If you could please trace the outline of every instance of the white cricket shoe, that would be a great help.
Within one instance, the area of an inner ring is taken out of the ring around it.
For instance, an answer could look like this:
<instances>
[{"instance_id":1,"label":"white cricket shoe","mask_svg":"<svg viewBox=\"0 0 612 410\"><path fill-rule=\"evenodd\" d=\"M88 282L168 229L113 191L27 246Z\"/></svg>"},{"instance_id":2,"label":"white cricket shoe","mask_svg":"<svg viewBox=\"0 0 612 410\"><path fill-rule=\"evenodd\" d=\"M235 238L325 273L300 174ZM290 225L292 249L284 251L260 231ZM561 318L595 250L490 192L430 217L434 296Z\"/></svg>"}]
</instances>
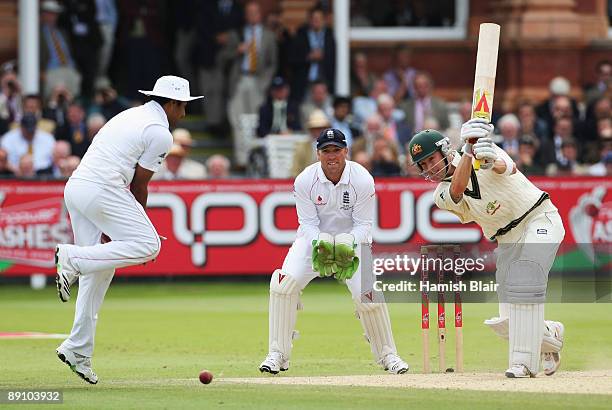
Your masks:
<instances>
[{"instance_id":1,"label":"white cricket shoe","mask_svg":"<svg viewBox=\"0 0 612 410\"><path fill-rule=\"evenodd\" d=\"M509 378L523 378L536 377L529 370L526 366L522 365L517 365L515 364L505 371L505 376Z\"/></svg>"},{"instance_id":2,"label":"white cricket shoe","mask_svg":"<svg viewBox=\"0 0 612 410\"><path fill-rule=\"evenodd\" d=\"M409 365L404 361L396 354L390 353L385 356L382 361L382 365L384 370L392 374L402 374L406 373L409 369Z\"/></svg>"},{"instance_id":3,"label":"white cricket shoe","mask_svg":"<svg viewBox=\"0 0 612 410\"><path fill-rule=\"evenodd\" d=\"M556 372L560 366L560 352L547 352L541 354L542 362L542 367L545 375L550 376ZM560 342L561 346L563 345L564 331L564 325L560 322L549 321L547 324L552 335L556 339Z\"/></svg>"},{"instance_id":4,"label":"white cricket shoe","mask_svg":"<svg viewBox=\"0 0 612 410\"><path fill-rule=\"evenodd\" d=\"M98 384L98 378L91 366L91 359L69 350L62 346L59 346L56 351L58 358L69 366L71 370L84 380L91 384Z\"/></svg>"},{"instance_id":5,"label":"white cricket shoe","mask_svg":"<svg viewBox=\"0 0 612 410\"><path fill-rule=\"evenodd\" d=\"M277 374L280 371L284 371L288 370L289 366L289 360L284 359L283 355L279 352L270 352L266 357L259 367L260 372L265 372L273 374Z\"/></svg>"},{"instance_id":6,"label":"white cricket shoe","mask_svg":"<svg viewBox=\"0 0 612 410\"><path fill-rule=\"evenodd\" d=\"M55 263L57 271L56 278L56 285L59 298L63 302L67 302L70 298L70 291L71 285L75 283L78 278L79 273L69 268L66 260L67 258L64 252L61 251L60 245L57 245L55 251Z\"/></svg>"}]
</instances>

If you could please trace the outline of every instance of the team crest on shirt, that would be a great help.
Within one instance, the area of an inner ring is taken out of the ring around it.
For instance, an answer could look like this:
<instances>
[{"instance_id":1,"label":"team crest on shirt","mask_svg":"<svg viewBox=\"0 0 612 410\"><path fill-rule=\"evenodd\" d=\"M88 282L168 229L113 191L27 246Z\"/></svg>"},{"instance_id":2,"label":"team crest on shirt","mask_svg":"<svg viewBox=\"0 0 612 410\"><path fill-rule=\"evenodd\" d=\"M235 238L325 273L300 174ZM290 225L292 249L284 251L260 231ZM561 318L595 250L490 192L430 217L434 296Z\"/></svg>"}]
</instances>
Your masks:
<instances>
[{"instance_id":1,"label":"team crest on shirt","mask_svg":"<svg viewBox=\"0 0 612 410\"><path fill-rule=\"evenodd\" d=\"M345 210L347 211L352 209L352 207L350 204L350 196L348 191L344 191L342 196L342 200L340 208L341 210Z\"/></svg>"},{"instance_id":2,"label":"team crest on shirt","mask_svg":"<svg viewBox=\"0 0 612 410\"><path fill-rule=\"evenodd\" d=\"M486 207L486 213L490 215L494 215L501 206L501 204L499 204L497 200L496 200L489 202Z\"/></svg>"}]
</instances>

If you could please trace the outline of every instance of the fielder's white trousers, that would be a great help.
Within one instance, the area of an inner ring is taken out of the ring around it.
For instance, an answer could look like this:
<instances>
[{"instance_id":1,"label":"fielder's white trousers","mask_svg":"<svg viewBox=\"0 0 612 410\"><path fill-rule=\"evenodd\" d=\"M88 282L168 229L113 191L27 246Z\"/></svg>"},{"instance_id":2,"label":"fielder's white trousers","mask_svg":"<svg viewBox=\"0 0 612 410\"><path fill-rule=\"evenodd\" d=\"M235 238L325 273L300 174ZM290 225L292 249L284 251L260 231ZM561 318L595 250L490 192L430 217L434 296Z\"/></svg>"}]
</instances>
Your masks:
<instances>
[{"instance_id":1,"label":"fielder's white trousers","mask_svg":"<svg viewBox=\"0 0 612 410\"><path fill-rule=\"evenodd\" d=\"M88 357L93 356L95 331L98 313L116 268L140 264L154 259L159 252L161 245L157 232L142 207L127 188L113 187L77 179L72 179L67 182L64 193L64 198L71 220L74 235L75 245L64 245L71 266L81 273L74 322L70 336L62 345L72 351ZM102 233L106 234L113 240L105 244L100 243Z\"/></svg>"}]
</instances>

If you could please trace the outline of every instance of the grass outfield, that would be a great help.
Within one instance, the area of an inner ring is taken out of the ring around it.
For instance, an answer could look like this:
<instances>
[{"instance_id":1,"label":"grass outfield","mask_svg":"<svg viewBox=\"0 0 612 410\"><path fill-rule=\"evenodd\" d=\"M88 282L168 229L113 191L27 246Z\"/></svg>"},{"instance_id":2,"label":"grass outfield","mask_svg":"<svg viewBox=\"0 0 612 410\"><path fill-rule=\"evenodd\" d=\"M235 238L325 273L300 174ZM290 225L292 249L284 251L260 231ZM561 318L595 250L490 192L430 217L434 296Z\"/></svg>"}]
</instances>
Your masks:
<instances>
[{"instance_id":1,"label":"grass outfield","mask_svg":"<svg viewBox=\"0 0 612 410\"><path fill-rule=\"evenodd\" d=\"M609 408L610 395L551 394L441 389L366 387L324 385L257 385L249 383L231 382L230 378L262 378L257 368L267 350L267 283L198 283L194 284L116 284L111 286L99 317L94 368L100 378L99 385L89 387L56 358L54 350L61 340L0 339L0 389L64 389L64 407L79 408L407 408L418 404L418 408ZM354 316L348 289L331 281L314 281L303 294L304 310L299 314L297 327L302 335L295 343L291 369L281 377L298 376L379 375L383 373L373 363L358 320ZM547 307L547 317L565 322L566 334L562 371L612 369L612 318L609 304L552 304ZM68 334L74 312L74 302L60 304L52 288L34 292L27 287L1 286L0 291L0 333L30 331ZM466 372L491 372L500 375L506 367L508 345L482 325L482 320L498 313L494 304L470 304L464 306L464 343ZM411 365L411 373L420 373L422 366L419 304L391 304L390 311L399 352ZM205 368L213 372L216 381L206 387L196 381L199 371ZM454 363L453 326L448 320L447 362ZM430 352L438 351L432 334ZM530 382L526 380L504 381L504 383ZM432 367L438 365L434 357ZM457 375L439 375L451 378Z\"/></svg>"}]
</instances>

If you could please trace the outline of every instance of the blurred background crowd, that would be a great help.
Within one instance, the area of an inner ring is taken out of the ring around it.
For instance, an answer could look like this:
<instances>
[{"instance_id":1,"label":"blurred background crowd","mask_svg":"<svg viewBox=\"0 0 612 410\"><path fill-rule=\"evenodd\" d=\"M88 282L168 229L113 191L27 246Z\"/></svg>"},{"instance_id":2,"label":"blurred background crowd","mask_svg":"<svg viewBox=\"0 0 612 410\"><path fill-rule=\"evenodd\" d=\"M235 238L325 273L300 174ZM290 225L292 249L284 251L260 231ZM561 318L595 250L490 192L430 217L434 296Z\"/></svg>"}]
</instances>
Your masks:
<instances>
[{"instance_id":1,"label":"blurred background crowd","mask_svg":"<svg viewBox=\"0 0 612 410\"><path fill-rule=\"evenodd\" d=\"M416 56L408 41L392 50L393 62L385 71L371 71L367 53L351 50L350 95L334 95L336 70L336 49L329 1L319 1L309 12L301 27L284 27L278 9L263 13L258 2L230 0L120 0L41 1L40 18L41 94L24 94L18 77L19 67L12 61L2 65L0 75L0 176L7 178L67 178L76 167L99 129L118 112L143 102L139 89L151 89L157 77L171 72L189 79L193 93L205 95L204 101L188 105L188 118L173 133L175 142L157 179L197 179L271 175L266 156L271 155L264 139L303 136L290 145L290 175L295 175L317 159L312 142L325 127L340 128L348 138L351 159L362 164L375 176L414 176L418 173L405 154L406 145L413 134L428 127L445 132L458 149L460 123L470 118L471 100L446 101L436 95L435 80L430 73L412 67ZM526 175L612 175L612 57L586 69L596 71L596 81L589 84L573 84L561 75L550 78L548 98L540 101L519 100L496 105L494 113L495 140L515 161ZM355 26L441 26L453 24L455 14L441 1L441 8L432 13L425 2L386 2L390 7L372 7L371 2L351 1L351 24ZM570 91L578 86L583 90L579 99Z\"/></svg>"}]
</instances>

